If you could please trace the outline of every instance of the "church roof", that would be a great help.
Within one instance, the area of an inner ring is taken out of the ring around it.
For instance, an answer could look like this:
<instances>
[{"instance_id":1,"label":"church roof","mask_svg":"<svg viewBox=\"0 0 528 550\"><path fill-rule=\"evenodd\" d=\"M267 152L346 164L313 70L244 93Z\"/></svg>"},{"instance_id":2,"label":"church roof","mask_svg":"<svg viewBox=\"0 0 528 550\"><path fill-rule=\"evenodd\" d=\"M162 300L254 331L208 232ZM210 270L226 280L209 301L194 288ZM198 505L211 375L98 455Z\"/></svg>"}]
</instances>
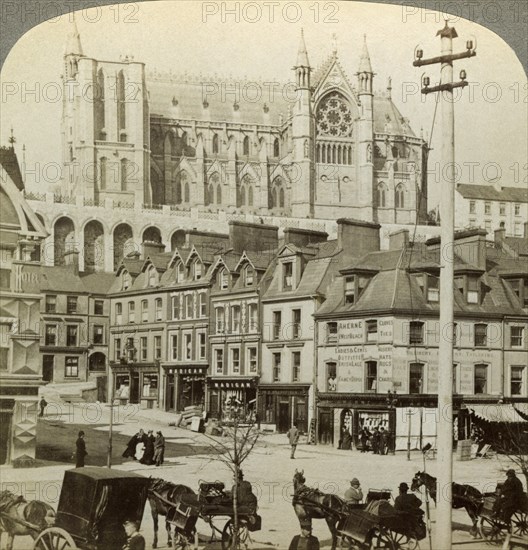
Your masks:
<instances>
[{"instance_id":1,"label":"church roof","mask_svg":"<svg viewBox=\"0 0 528 550\"><path fill-rule=\"evenodd\" d=\"M528 190L524 187L503 187L499 190L492 185L470 184L458 184L456 188L457 192L467 199L472 199L489 200L528 203Z\"/></svg>"},{"instance_id":2,"label":"church roof","mask_svg":"<svg viewBox=\"0 0 528 550\"><path fill-rule=\"evenodd\" d=\"M217 75L209 77L203 76L177 75L154 73L147 76L150 95L150 116L162 116L173 119L202 120L216 122L235 122L240 123L278 126L282 123L281 114L285 121L292 103L288 102L280 86L274 88L262 82L255 82L225 79ZM247 101L245 97L253 97L258 89L262 93L261 101Z\"/></svg>"},{"instance_id":3,"label":"church roof","mask_svg":"<svg viewBox=\"0 0 528 550\"><path fill-rule=\"evenodd\" d=\"M403 116L390 97L384 94L379 93L375 93L373 100L374 130L375 133L385 133L412 136L416 137L407 119Z\"/></svg>"},{"instance_id":4,"label":"church roof","mask_svg":"<svg viewBox=\"0 0 528 550\"><path fill-rule=\"evenodd\" d=\"M19 165L17 157L15 151L13 147L8 147L2 146L0 149L0 164L6 171L11 178L13 182L19 190L24 190L24 184Z\"/></svg>"}]
</instances>

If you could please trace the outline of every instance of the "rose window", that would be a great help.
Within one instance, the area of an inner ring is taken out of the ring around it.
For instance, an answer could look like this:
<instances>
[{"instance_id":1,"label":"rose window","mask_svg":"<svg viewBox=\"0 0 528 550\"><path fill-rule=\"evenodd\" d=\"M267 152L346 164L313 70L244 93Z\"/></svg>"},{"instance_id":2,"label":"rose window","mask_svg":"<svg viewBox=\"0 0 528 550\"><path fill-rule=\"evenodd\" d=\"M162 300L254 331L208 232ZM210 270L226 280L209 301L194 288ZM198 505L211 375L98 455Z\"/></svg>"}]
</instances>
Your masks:
<instances>
[{"instance_id":1,"label":"rose window","mask_svg":"<svg viewBox=\"0 0 528 550\"><path fill-rule=\"evenodd\" d=\"M333 92L325 97L320 103L316 113L317 131L318 135L336 137L351 137L353 128L352 122L353 118L350 108L344 97L337 92Z\"/></svg>"}]
</instances>

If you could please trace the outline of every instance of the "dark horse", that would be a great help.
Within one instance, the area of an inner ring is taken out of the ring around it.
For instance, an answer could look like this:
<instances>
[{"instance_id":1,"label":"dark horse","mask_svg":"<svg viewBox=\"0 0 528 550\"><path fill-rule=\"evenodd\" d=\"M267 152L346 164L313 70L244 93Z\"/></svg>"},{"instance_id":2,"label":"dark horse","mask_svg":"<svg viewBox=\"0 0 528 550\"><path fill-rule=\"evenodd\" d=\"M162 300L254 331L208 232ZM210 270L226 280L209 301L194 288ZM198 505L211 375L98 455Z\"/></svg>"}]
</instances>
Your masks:
<instances>
[{"instance_id":1,"label":"dark horse","mask_svg":"<svg viewBox=\"0 0 528 550\"><path fill-rule=\"evenodd\" d=\"M17 496L9 491L2 491L0 494L0 544L3 531L9 534L5 548L11 550L13 546L13 541L15 536L30 536L34 539L38 536L39 532L54 523L55 515L54 509L46 503L39 500L27 501L21 496Z\"/></svg>"},{"instance_id":2,"label":"dark horse","mask_svg":"<svg viewBox=\"0 0 528 550\"><path fill-rule=\"evenodd\" d=\"M176 484L157 478L151 478L148 492L148 497L154 524L154 538L152 547L157 549L158 537L158 515L167 516L169 510L177 506L187 494L197 499L196 493L190 488L184 485ZM165 521L168 538L167 546L172 547L171 524Z\"/></svg>"},{"instance_id":3,"label":"dark horse","mask_svg":"<svg viewBox=\"0 0 528 550\"><path fill-rule=\"evenodd\" d=\"M337 525L342 513L347 513L348 508L346 502L337 496L332 494L325 494L314 488L307 487L305 484L304 470L300 472L296 470L293 478L294 492L292 503L302 529L308 526L311 530L312 519L325 519L332 536L332 550L335 550L337 542Z\"/></svg>"},{"instance_id":4,"label":"dark horse","mask_svg":"<svg viewBox=\"0 0 528 550\"><path fill-rule=\"evenodd\" d=\"M477 489L470 485L452 482L452 508L456 509L463 508L465 509L473 523L471 530L471 535L476 536L478 532L477 525L479 514L483 501L483 494ZM413 492L424 484L432 499L436 505L437 487L436 478L424 472L418 471L412 480L411 489Z\"/></svg>"}]
</instances>

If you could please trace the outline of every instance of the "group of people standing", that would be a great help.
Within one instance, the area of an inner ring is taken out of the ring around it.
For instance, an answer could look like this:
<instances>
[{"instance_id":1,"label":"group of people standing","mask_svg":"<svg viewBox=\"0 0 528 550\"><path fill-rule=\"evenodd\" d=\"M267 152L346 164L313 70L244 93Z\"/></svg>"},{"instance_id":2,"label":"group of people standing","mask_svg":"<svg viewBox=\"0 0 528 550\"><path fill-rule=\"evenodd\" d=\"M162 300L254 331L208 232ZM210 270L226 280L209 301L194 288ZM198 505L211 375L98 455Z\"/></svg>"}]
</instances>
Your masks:
<instances>
[{"instance_id":1,"label":"group of people standing","mask_svg":"<svg viewBox=\"0 0 528 550\"><path fill-rule=\"evenodd\" d=\"M125 450L122 455L125 458L131 458L138 461L142 464L160 466L164 463L165 439L161 431L157 431L155 437L152 429L146 433L141 428L129 441Z\"/></svg>"},{"instance_id":2,"label":"group of people standing","mask_svg":"<svg viewBox=\"0 0 528 550\"><path fill-rule=\"evenodd\" d=\"M390 434L381 426L375 427L371 433L365 425L360 432L361 453L368 452L370 449L374 454L387 455L392 445Z\"/></svg>"}]
</instances>

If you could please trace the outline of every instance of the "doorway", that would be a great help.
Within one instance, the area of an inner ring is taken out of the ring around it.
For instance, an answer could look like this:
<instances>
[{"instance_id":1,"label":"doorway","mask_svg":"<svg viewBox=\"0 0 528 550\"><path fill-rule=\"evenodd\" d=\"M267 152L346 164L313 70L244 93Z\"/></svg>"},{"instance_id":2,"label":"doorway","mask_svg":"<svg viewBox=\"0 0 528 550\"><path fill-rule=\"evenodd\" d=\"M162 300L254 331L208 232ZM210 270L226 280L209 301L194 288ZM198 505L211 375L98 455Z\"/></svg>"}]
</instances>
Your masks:
<instances>
[{"instance_id":1,"label":"doorway","mask_svg":"<svg viewBox=\"0 0 528 550\"><path fill-rule=\"evenodd\" d=\"M131 378L130 400L129 401L130 403L135 404L139 403L139 373L132 373Z\"/></svg>"},{"instance_id":2,"label":"doorway","mask_svg":"<svg viewBox=\"0 0 528 550\"><path fill-rule=\"evenodd\" d=\"M289 400L287 397L286 400L279 401L279 407L278 416L277 429L280 433L284 433L288 431L291 422L290 415L290 407Z\"/></svg>"},{"instance_id":3,"label":"doorway","mask_svg":"<svg viewBox=\"0 0 528 550\"><path fill-rule=\"evenodd\" d=\"M333 416L333 410L325 410L320 412L319 417L319 443L324 444L333 445L333 433L334 429Z\"/></svg>"},{"instance_id":4,"label":"doorway","mask_svg":"<svg viewBox=\"0 0 528 550\"><path fill-rule=\"evenodd\" d=\"M54 360L54 355L43 355L43 382L53 382Z\"/></svg>"},{"instance_id":5,"label":"doorway","mask_svg":"<svg viewBox=\"0 0 528 550\"><path fill-rule=\"evenodd\" d=\"M174 389L175 381L175 374L168 374L166 380L166 393L165 397L166 409L168 411L175 411L175 387Z\"/></svg>"}]
</instances>

